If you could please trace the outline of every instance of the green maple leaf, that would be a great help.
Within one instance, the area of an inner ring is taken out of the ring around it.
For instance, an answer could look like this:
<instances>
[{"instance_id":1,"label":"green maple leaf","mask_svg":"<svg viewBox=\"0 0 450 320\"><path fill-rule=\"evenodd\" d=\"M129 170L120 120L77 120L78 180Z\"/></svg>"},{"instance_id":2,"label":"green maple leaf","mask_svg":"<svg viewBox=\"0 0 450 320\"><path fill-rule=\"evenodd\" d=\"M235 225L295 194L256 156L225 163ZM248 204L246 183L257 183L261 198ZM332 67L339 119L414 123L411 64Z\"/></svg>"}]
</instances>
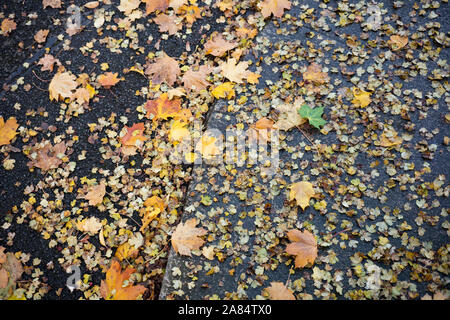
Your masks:
<instances>
[{"instance_id":1,"label":"green maple leaf","mask_svg":"<svg viewBox=\"0 0 450 320\"><path fill-rule=\"evenodd\" d=\"M310 124L315 127L319 129L321 125L322 127L326 122L322 117L323 111L323 107L313 108L308 107L310 106L304 105L298 110L299 115L303 118L304 118L308 119L309 123Z\"/></svg>"}]
</instances>

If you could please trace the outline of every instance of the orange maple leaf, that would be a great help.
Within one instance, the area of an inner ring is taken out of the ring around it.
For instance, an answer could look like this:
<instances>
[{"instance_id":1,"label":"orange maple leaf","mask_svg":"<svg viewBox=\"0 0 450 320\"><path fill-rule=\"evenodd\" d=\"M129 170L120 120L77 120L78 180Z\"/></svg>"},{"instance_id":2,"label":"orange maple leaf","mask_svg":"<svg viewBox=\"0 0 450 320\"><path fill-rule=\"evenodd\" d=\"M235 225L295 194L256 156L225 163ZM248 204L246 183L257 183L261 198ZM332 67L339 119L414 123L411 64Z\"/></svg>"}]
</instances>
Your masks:
<instances>
[{"instance_id":1,"label":"orange maple leaf","mask_svg":"<svg viewBox=\"0 0 450 320\"><path fill-rule=\"evenodd\" d=\"M130 127L125 126L124 128L126 132L126 133L121 139L121 141L122 145L140 147L147 139L148 138L143 135L145 129L144 124L145 123L137 123Z\"/></svg>"},{"instance_id":2,"label":"orange maple leaf","mask_svg":"<svg viewBox=\"0 0 450 320\"><path fill-rule=\"evenodd\" d=\"M90 187L88 193L83 197L87 200L89 200L89 205L94 206L102 202L104 196L106 192L106 187L104 183L100 183L99 185L93 186Z\"/></svg>"},{"instance_id":3,"label":"orange maple leaf","mask_svg":"<svg viewBox=\"0 0 450 320\"><path fill-rule=\"evenodd\" d=\"M130 276L136 271L134 268L128 267L122 272L122 269L119 262L114 259L111 264L110 268L106 271L106 279L101 281L100 291L102 296L105 300L135 300L142 294L146 291L145 287L141 285L133 285L129 283Z\"/></svg>"},{"instance_id":4,"label":"orange maple leaf","mask_svg":"<svg viewBox=\"0 0 450 320\"><path fill-rule=\"evenodd\" d=\"M177 98L170 100L168 98L168 93L163 93L156 99L147 101L144 107L147 112L146 115L147 118L150 119L150 115L153 115L153 121L160 119L166 120L170 117L174 117L181 109L181 100Z\"/></svg>"},{"instance_id":5,"label":"orange maple leaf","mask_svg":"<svg viewBox=\"0 0 450 320\"><path fill-rule=\"evenodd\" d=\"M5 36L9 36L9 33L17 28L17 24L11 19L7 18L3 20L0 27L1 30Z\"/></svg>"},{"instance_id":6,"label":"orange maple leaf","mask_svg":"<svg viewBox=\"0 0 450 320\"><path fill-rule=\"evenodd\" d=\"M4 117L0 117L0 146L6 145L10 144L11 140L17 135L16 131L19 126L17 122L16 118L12 117L10 118L5 122L3 118Z\"/></svg>"},{"instance_id":7,"label":"orange maple leaf","mask_svg":"<svg viewBox=\"0 0 450 320\"><path fill-rule=\"evenodd\" d=\"M289 231L287 235L289 239L292 243L288 244L286 248L286 253L296 256L295 263L295 268L301 268L305 266L309 263L314 263L317 256L317 242L313 234L306 230L302 232L294 229Z\"/></svg>"},{"instance_id":8,"label":"orange maple leaf","mask_svg":"<svg viewBox=\"0 0 450 320\"><path fill-rule=\"evenodd\" d=\"M287 288L286 287L282 282L270 282L271 286L266 288L266 291L269 295L270 300L296 300L294 295L293 295L292 291Z\"/></svg>"},{"instance_id":9,"label":"orange maple leaf","mask_svg":"<svg viewBox=\"0 0 450 320\"><path fill-rule=\"evenodd\" d=\"M203 239L199 238L207 233L206 229L200 228L196 228L197 222L198 221L194 218L187 220L184 224L181 222L179 223L175 231L172 235L172 240L171 238L172 245L176 252L183 255L191 256L191 250L195 250L200 248L205 242Z\"/></svg>"},{"instance_id":10,"label":"orange maple leaf","mask_svg":"<svg viewBox=\"0 0 450 320\"><path fill-rule=\"evenodd\" d=\"M284 12L285 9L289 10L291 7L291 2L288 0L264 0L264 1L260 3L261 12L264 18L268 18L272 13L275 17L280 18L283 16Z\"/></svg>"},{"instance_id":11,"label":"orange maple leaf","mask_svg":"<svg viewBox=\"0 0 450 320\"><path fill-rule=\"evenodd\" d=\"M118 73L106 72L108 73L102 74L98 77L98 81L104 88L108 89L117 84L117 83L121 80L116 77L118 77Z\"/></svg>"}]
</instances>

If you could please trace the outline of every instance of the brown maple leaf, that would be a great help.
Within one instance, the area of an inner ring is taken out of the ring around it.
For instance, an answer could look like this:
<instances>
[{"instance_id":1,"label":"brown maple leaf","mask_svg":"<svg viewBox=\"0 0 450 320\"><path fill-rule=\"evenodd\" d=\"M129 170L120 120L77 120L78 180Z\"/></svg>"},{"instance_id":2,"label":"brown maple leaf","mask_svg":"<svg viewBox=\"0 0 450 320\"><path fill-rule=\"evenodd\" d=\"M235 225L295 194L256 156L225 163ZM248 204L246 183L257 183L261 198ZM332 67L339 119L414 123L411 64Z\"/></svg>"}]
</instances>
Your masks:
<instances>
[{"instance_id":1,"label":"brown maple leaf","mask_svg":"<svg viewBox=\"0 0 450 320\"><path fill-rule=\"evenodd\" d=\"M317 84L322 84L328 82L329 80L328 74L326 72L322 72L322 67L315 63L313 63L307 67L307 71L303 73L303 78L305 81L309 81L313 82Z\"/></svg>"},{"instance_id":2,"label":"brown maple leaf","mask_svg":"<svg viewBox=\"0 0 450 320\"><path fill-rule=\"evenodd\" d=\"M50 6L52 8L61 8L61 0L43 0L42 2L44 10L47 6Z\"/></svg>"},{"instance_id":3,"label":"brown maple leaf","mask_svg":"<svg viewBox=\"0 0 450 320\"><path fill-rule=\"evenodd\" d=\"M194 91L199 92L206 89L210 84L206 79L212 70L209 66L205 65L199 67L197 71L193 71L192 68L190 69L183 75L182 80L185 89Z\"/></svg>"},{"instance_id":4,"label":"brown maple leaf","mask_svg":"<svg viewBox=\"0 0 450 320\"><path fill-rule=\"evenodd\" d=\"M134 268L128 267L122 272L122 269L119 262L114 259L111 264L110 268L106 271L106 279L101 281L100 292L103 298L107 300L135 300L142 294L146 291L145 287L141 285L134 285L130 284L129 280L131 275L137 271Z\"/></svg>"},{"instance_id":5,"label":"brown maple leaf","mask_svg":"<svg viewBox=\"0 0 450 320\"><path fill-rule=\"evenodd\" d=\"M55 74L49 85L50 100L57 100L71 97L74 91L78 85L76 81L76 76L68 72L64 72Z\"/></svg>"},{"instance_id":6,"label":"brown maple leaf","mask_svg":"<svg viewBox=\"0 0 450 320\"><path fill-rule=\"evenodd\" d=\"M181 101L178 97L171 100L168 99L168 93L163 93L156 99L150 100L146 103L144 107L147 112L146 116L149 120L152 114L153 116L153 121L160 119L166 120L170 117L174 117L177 113L181 111Z\"/></svg>"},{"instance_id":7,"label":"brown maple leaf","mask_svg":"<svg viewBox=\"0 0 450 320\"><path fill-rule=\"evenodd\" d=\"M118 78L118 73L107 72L98 76L98 81L104 88L109 89L113 86L114 86L121 80Z\"/></svg>"},{"instance_id":8,"label":"brown maple leaf","mask_svg":"<svg viewBox=\"0 0 450 320\"><path fill-rule=\"evenodd\" d=\"M9 36L9 33L17 28L17 24L11 19L7 18L3 20L0 27L1 30L5 36Z\"/></svg>"},{"instance_id":9,"label":"brown maple leaf","mask_svg":"<svg viewBox=\"0 0 450 320\"><path fill-rule=\"evenodd\" d=\"M169 0L144 0L142 1L146 3L146 14L148 14L158 11L164 12L169 6Z\"/></svg>"},{"instance_id":10,"label":"brown maple leaf","mask_svg":"<svg viewBox=\"0 0 450 320\"><path fill-rule=\"evenodd\" d=\"M100 183L99 185L93 186L90 187L87 193L84 197L87 200L89 200L89 205L94 206L100 203L102 203L104 195L105 195L106 191L106 187L104 183Z\"/></svg>"},{"instance_id":11,"label":"brown maple leaf","mask_svg":"<svg viewBox=\"0 0 450 320\"><path fill-rule=\"evenodd\" d=\"M280 18L283 16L284 12L285 9L289 10L291 7L291 2L288 0L265 0L259 4L261 9L261 12L264 18L268 18L272 13L275 17Z\"/></svg>"},{"instance_id":12,"label":"brown maple leaf","mask_svg":"<svg viewBox=\"0 0 450 320\"><path fill-rule=\"evenodd\" d=\"M172 235L172 245L175 251L180 254L183 255L191 256L191 250L196 250L200 248L204 244L204 240L199 237L203 236L208 232L202 228L196 228L197 222L198 221L194 218L187 220L184 224L181 222L179 223L175 231Z\"/></svg>"},{"instance_id":13,"label":"brown maple leaf","mask_svg":"<svg viewBox=\"0 0 450 320\"><path fill-rule=\"evenodd\" d=\"M50 54L45 54L44 57L43 57L39 60L38 65L42 65L41 71L53 71L53 69L55 62L59 67L61 64L61 62L52 55Z\"/></svg>"},{"instance_id":14,"label":"brown maple leaf","mask_svg":"<svg viewBox=\"0 0 450 320\"><path fill-rule=\"evenodd\" d=\"M35 35L34 38L36 42L41 43L45 42L49 32L49 30L47 29L43 30L39 30Z\"/></svg>"},{"instance_id":15,"label":"brown maple leaf","mask_svg":"<svg viewBox=\"0 0 450 320\"><path fill-rule=\"evenodd\" d=\"M49 141L44 141L33 146L29 151L28 156L31 160L28 164L29 167L35 167L39 168L43 171L47 171L51 169L55 169L59 167L63 160L66 156L65 154L67 147L65 143L63 142L58 143L53 146Z\"/></svg>"},{"instance_id":16,"label":"brown maple leaf","mask_svg":"<svg viewBox=\"0 0 450 320\"><path fill-rule=\"evenodd\" d=\"M0 146L6 145L10 144L11 140L17 135L17 129L19 126L17 122L16 118L12 117L10 118L5 122L3 117L1 115L0 120Z\"/></svg>"},{"instance_id":17,"label":"brown maple leaf","mask_svg":"<svg viewBox=\"0 0 450 320\"><path fill-rule=\"evenodd\" d=\"M168 32L170 36L174 34L183 28L182 23L178 21L177 17L172 15L170 16L163 13L158 15L153 20L159 27L159 31L162 32Z\"/></svg>"},{"instance_id":18,"label":"brown maple leaf","mask_svg":"<svg viewBox=\"0 0 450 320\"><path fill-rule=\"evenodd\" d=\"M120 4L117 8L126 15L132 14L131 13L132 11L138 8L141 2L141 0L121 0L120 3Z\"/></svg>"},{"instance_id":19,"label":"brown maple leaf","mask_svg":"<svg viewBox=\"0 0 450 320\"><path fill-rule=\"evenodd\" d=\"M154 63L148 65L145 70L145 74L150 75L153 84L160 84L164 82L171 86L176 82L178 76L181 72L177 61L169 56L164 52L160 57L156 58Z\"/></svg>"},{"instance_id":20,"label":"brown maple leaf","mask_svg":"<svg viewBox=\"0 0 450 320\"><path fill-rule=\"evenodd\" d=\"M292 243L288 244L286 248L286 253L296 256L295 263L295 268L302 268L309 263L313 264L317 256L317 242L313 234L307 230L303 231L304 232L295 229L289 231L287 235L289 239Z\"/></svg>"},{"instance_id":21,"label":"brown maple leaf","mask_svg":"<svg viewBox=\"0 0 450 320\"><path fill-rule=\"evenodd\" d=\"M239 45L236 43L225 40L221 34L218 34L213 37L207 41L204 47L205 51L206 54L210 54L219 57L223 56L226 52L235 48Z\"/></svg>"},{"instance_id":22,"label":"brown maple leaf","mask_svg":"<svg viewBox=\"0 0 450 320\"><path fill-rule=\"evenodd\" d=\"M293 295L292 291L287 288L286 287L282 282L270 282L271 286L266 288L266 291L269 295L270 300L296 300L294 295Z\"/></svg>"}]
</instances>

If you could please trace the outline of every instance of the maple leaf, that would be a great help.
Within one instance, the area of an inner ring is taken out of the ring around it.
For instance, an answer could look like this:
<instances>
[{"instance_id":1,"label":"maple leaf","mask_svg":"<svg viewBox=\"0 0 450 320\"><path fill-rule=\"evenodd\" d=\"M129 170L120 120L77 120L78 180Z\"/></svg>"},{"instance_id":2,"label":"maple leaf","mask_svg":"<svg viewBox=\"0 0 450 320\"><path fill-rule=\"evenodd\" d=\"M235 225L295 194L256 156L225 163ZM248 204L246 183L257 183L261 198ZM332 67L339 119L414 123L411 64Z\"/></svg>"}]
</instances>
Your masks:
<instances>
[{"instance_id":1,"label":"maple leaf","mask_svg":"<svg viewBox=\"0 0 450 320\"><path fill-rule=\"evenodd\" d=\"M257 84L259 83L259 79L261 76L262 75L253 72L249 72L247 76L247 79L246 79L248 83L253 84Z\"/></svg>"},{"instance_id":2,"label":"maple leaf","mask_svg":"<svg viewBox=\"0 0 450 320\"><path fill-rule=\"evenodd\" d=\"M184 82L184 87L188 90L192 90L198 92L199 92L206 89L210 85L208 81L206 79L211 72L212 70L209 66L205 65L199 67L198 71L193 71L192 68L187 71L186 72L183 76L182 79L183 84Z\"/></svg>"},{"instance_id":3,"label":"maple leaf","mask_svg":"<svg viewBox=\"0 0 450 320\"><path fill-rule=\"evenodd\" d=\"M328 82L329 80L328 74L326 72L322 72L322 67L315 63L313 63L307 67L307 71L303 73L303 79L306 81L310 81L318 84L322 84Z\"/></svg>"},{"instance_id":4,"label":"maple leaf","mask_svg":"<svg viewBox=\"0 0 450 320\"><path fill-rule=\"evenodd\" d=\"M263 17L266 18L273 14L275 17L280 18L283 16L284 12L285 9L289 10L291 7L291 2L288 0L265 0L259 4Z\"/></svg>"},{"instance_id":5,"label":"maple leaf","mask_svg":"<svg viewBox=\"0 0 450 320\"><path fill-rule=\"evenodd\" d=\"M201 13L202 9L194 5L189 6L185 5L182 5L178 10L178 11L187 22L188 24L192 24L193 23L199 18L201 18Z\"/></svg>"},{"instance_id":6,"label":"maple leaf","mask_svg":"<svg viewBox=\"0 0 450 320\"><path fill-rule=\"evenodd\" d=\"M319 129L321 125L322 127L326 122L322 117L323 111L323 107L311 108L307 105L303 105L298 111L299 115L303 118L308 119L309 124Z\"/></svg>"},{"instance_id":7,"label":"maple leaf","mask_svg":"<svg viewBox=\"0 0 450 320\"><path fill-rule=\"evenodd\" d=\"M130 284L129 280L131 275L137 271L134 268L128 267L122 272L122 269L119 262L117 260L113 260L110 267L106 273L106 279L101 281L100 291L103 298L107 300L135 300L142 294L146 291L145 287L141 285L134 285Z\"/></svg>"},{"instance_id":8,"label":"maple leaf","mask_svg":"<svg viewBox=\"0 0 450 320\"><path fill-rule=\"evenodd\" d=\"M203 245L205 241L203 239L199 238L207 233L206 229L200 228L196 228L197 222L196 217L188 220L184 223L180 222L172 235L171 243L175 251L181 255L191 256L191 250L197 250Z\"/></svg>"},{"instance_id":9,"label":"maple leaf","mask_svg":"<svg viewBox=\"0 0 450 320\"><path fill-rule=\"evenodd\" d=\"M219 57L223 56L226 52L233 49L239 45L236 43L225 40L221 34L216 34L216 35L207 41L204 47L205 51L206 54L210 54L214 56Z\"/></svg>"},{"instance_id":10,"label":"maple leaf","mask_svg":"<svg viewBox=\"0 0 450 320\"><path fill-rule=\"evenodd\" d=\"M48 29L44 30L40 30L35 34L34 38L36 42L41 43L45 42L46 39L48 35L49 31Z\"/></svg>"},{"instance_id":11,"label":"maple leaf","mask_svg":"<svg viewBox=\"0 0 450 320\"><path fill-rule=\"evenodd\" d=\"M159 84L165 81L168 85L172 86L175 82L177 78L181 71L176 60L170 57L164 52L160 57L156 58L155 63L149 64L146 69L145 72L146 75L150 75L153 84Z\"/></svg>"},{"instance_id":12,"label":"maple leaf","mask_svg":"<svg viewBox=\"0 0 450 320\"><path fill-rule=\"evenodd\" d=\"M286 249L286 253L296 256L295 261L295 268L302 268L309 263L313 264L317 256L317 242L313 234L307 230L303 231L293 230L288 231L287 235L291 243L287 245Z\"/></svg>"},{"instance_id":13,"label":"maple leaf","mask_svg":"<svg viewBox=\"0 0 450 320\"><path fill-rule=\"evenodd\" d=\"M106 187L104 183L101 183L93 187L92 185L87 193L84 197L87 200L89 200L89 205L94 206L95 206L103 201L103 198L106 192Z\"/></svg>"},{"instance_id":14,"label":"maple leaf","mask_svg":"<svg viewBox=\"0 0 450 320\"><path fill-rule=\"evenodd\" d=\"M393 35L389 38L391 39L387 42L393 51L397 51L401 49L407 45L408 41L408 37L405 36Z\"/></svg>"},{"instance_id":15,"label":"maple leaf","mask_svg":"<svg viewBox=\"0 0 450 320\"><path fill-rule=\"evenodd\" d=\"M315 193L313 189L313 185L309 182L305 181L300 181L302 182L297 182L292 184L289 186L290 190L289 195L289 201L291 201L295 199L297 203L303 210L307 207L309 206L309 202L311 197L312 197L316 194Z\"/></svg>"},{"instance_id":16,"label":"maple leaf","mask_svg":"<svg viewBox=\"0 0 450 320\"><path fill-rule=\"evenodd\" d=\"M175 120L171 127L169 131L169 139L172 141L177 141L177 142L182 140L191 134L187 128L186 129L187 123L181 120Z\"/></svg>"},{"instance_id":17,"label":"maple leaf","mask_svg":"<svg viewBox=\"0 0 450 320\"><path fill-rule=\"evenodd\" d=\"M306 122L306 119L301 117L297 110L301 105L303 103L303 99L298 98L293 104L284 103L279 105L274 108L280 113L274 127L276 129L287 131L294 127L298 126Z\"/></svg>"},{"instance_id":18,"label":"maple leaf","mask_svg":"<svg viewBox=\"0 0 450 320\"><path fill-rule=\"evenodd\" d=\"M264 140L265 141L269 141L270 137L270 130L272 130L274 125L273 121L265 117L264 117L260 119L257 122L251 126L251 128L256 130L256 134L251 133L250 135L250 139L255 139L258 137Z\"/></svg>"},{"instance_id":19,"label":"maple leaf","mask_svg":"<svg viewBox=\"0 0 450 320\"><path fill-rule=\"evenodd\" d=\"M169 0L169 7L173 8L175 12L179 11L179 7L180 9L183 5L187 4L188 0Z\"/></svg>"},{"instance_id":20,"label":"maple leaf","mask_svg":"<svg viewBox=\"0 0 450 320\"><path fill-rule=\"evenodd\" d=\"M165 205L164 201L159 197L157 196L153 196L149 198L144 202L145 209L141 211L142 221L142 225L140 229L142 233L148 225L162 212L164 211Z\"/></svg>"},{"instance_id":21,"label":"maple leaf","mask_svg":"<svg viewBox=\"0 0 450 320\"><path fill-rule=\"evenodd\" d=\"M49 54L45 54L44 57L43 57L39 60L38 65L42 65L41 71L53 71L53 67L55 63L59 66L61 65L61 62L53 56Z\"/></svg>"},{"instance_id":22,"label":"maple leaf","mask_svg":"<svg viewBox=\"0 0 450 320\"><path fill-rule=\"evenodd\" d=\"M145 129L144 124L145 123L137 123L130 127L125 126L124 128L125 134L121 139L121 141L122 145L127 146L131 146L141 148L143 144L147 139L148 138L143 135Z\"/></svg>"},{"instance_id":23,"label":"maple leaf","mask_svg":"<svg viewBox=\"0 0 450 320\"><path fill-rule=\"evenodd\" d=\"M158 11L164 12L169 6L169 0L144 0L142 1L146 3L146 14L148 14Z\"/></svg>"},{"instance_id":24,"label":"maple leaf","mask_svg":"<svg viewBox=\"0 0 450 320\"><path fill-rule=\"evenodd\" d=\"M107 72L104 74L99 75L98 80L98 81L104 88L108 89L117 84L117 83L121 80L116 77L118 77L118 73Z\"/></svg>"},{"instance_id":25,"label":"maple leaf","mask_svg":"<svg viewBox=\"0 0 450 320\"><path fill-rule=\"evenodd\" d=\"M87 88L79 87L81 88L77 88L75 92L71 97L71 98L72 101L76 100L78 104L81 104L88 103L91 97L91 93Z\"/></svg>"},{"instance_id":26,"label":"maple leaf","mask_svg":"<svg viewBox=\"0 0 450 320\"><path fill-rule=\"evenodd\" d=\"M247 77L249 73L248 69L247 71L248 65L248 61L244 62L239 62L238 64L235 58L229 58L226 63L223 63L219 66L221 67L222 75L231 81L238 83L243 83L243 78Z\"/></svg>"},{"instance_id":27,"label":"maple leaf","mask_svg":"<svg viewBox=\"0 0 450 320\"><path fill-rule=\"evenodd\" d=\"M102 227L102 223L95 217L91 217L87 219L84 219L75 223L75 224L79 231L86 232L93 234L97 234L100 230Z\"/></svg>"},{"instance_id":28,"label":"maple leaf","mask_svg":"<svg viewBox=\"0 0 450 320\"><path fill-rule=\"evenodd\" d=\"M293 295L292 291L287 288L286 287L282 282L270 282L271 286L266 288L266 291L269 295L270 300L296 300L294 295Z\"/></svg>"},{"instance_id":29,"label":"maple leaf","mask_svg":"<svg viewBox=\"0 0 450 320\"><path fill-rule=\"evenodd\" d=\"M137 255L138 254L138 250L129 244L129 242L122 243L124 244L119 245L116 251L115 256L117 258L121 261L125 260L123 259L128 259L129 257L133 257Z\"/></svg>"},{"instance_id":30,"label":"maple leaf","mask_svg":"<svg viewBox=\"0 0 450 320\"><path fill-rule=\"evenodd\" d=\"M196 145L195 150L199 152L200 152L205 159L212 159L219 155L221 150L220 149L218 145L216 145L217 140L216 137L205 135L203 135Z\"/></svg>"},{"instance_id":31,"label":"maple leaf","mask_svg":"<svg viewBox=\"0 0 450 320\"><path fill-rule=\"evenodd\" d=\"M230 99L234 97L235 96L234 85L232 82L226 82L214 88L211 92L211 93L214 97L218 99L221 98L225 98Z\"/></svg>"},{"instance_id":32,"label":"maple leaf","mask_svg":"<svg viewBox=\"0 0 450 320\"><path fill-rule=\"evenodd\" d=\"M363 108L370 104L371 103L371 99L370 97L371 93L369 92L364 91L358 88L353 88L353 94L354 98L352 101L352 103L356 106Z\"/></svg>"},{"instance_id":33,"label":"maple leaf","mask_svg":"<svg viewBox=\"0 0 450 320\"><path fill-rule=\"evenodd\" d=\"M128 15L134 10L138 8L141 2L141 0L121 0L120 3L120 4L117 8L126 15Z\"/></svg>"},{"instance_id":34,"label":"maple leaf","mask_svg":"<svg viewBox=\"0 0 450 320\"><path fill-rule=\"evenodd\" d=\"M71 97L78 84L77 84L75 75L68 72L56 73L50 82L49 87L50 100L57 100Z\"/></svg>"},{"instance_id":35,"label":"maple leaf","mask_svg":"<svg viewBox=\"0 0 450 320\"><path fill-rule=\"evenodd\" d=\"M43 0L42 2L44 10L47 6L50 6L52 8L61 8L61 0Z\"/></svg>"},{"instance_id":36,"label":"maple leaf","mask_svg":"<svg viewBox=\"0 0 450 320\"><path fill-rule=\"evenodd\" d=\"M383 147L389 148L400 144L404 141L403 140L402 138L398 136L398 134L395 130L391 129L392 130L384 130L382 134L380 136L379 145Z\"/></svg>"},{"instance_id":37,"label":"maple leaf","mask_svg":"<svg viewBox=\"0 0 450 320\"><path fill-rule=\"evenodd\" d=\"M11 19L7 18L3 20L0 27L1 30L5 36L9 36L9 33L17 28L17 24Z\"/></svg>"},{"instance_id":38,"label":"maple leaf","mask_svg":"<svg viewBox=\"0 0 450 320\"><path fill-rule=\"evenodd\" d=\"M63 161L62 159L66 157L65 153L67 148L64 142L57 143L53 146L49 141L44 141L32 147L28 156L31 160L28 164L29 167L35 167L39 168L43 171L47 171L51 169L57 169Z\"/></svg>"},{"instance_id":39,"label":"maple leaf","mask_svg":"<svg viewBox=\"0 0 450 320\"><path fill-rule=\"evenodd\" d=\"M182 23L179 22L176 16L171 16L164 14L159 14L153 20L159 27L159 31L162 32L168 32L170 36L176 33L183 28Z\"/></svg>"},{"instance_id":40,"label":"maple leaf","mask_svg":"<svg viewBox=\"0 0 450 320\"><path fill-rule=\"evenodd\" d=\"M181 100L177 98L172 99L174 100L168 100L168 93L163 93L156 99L147 101L144 107L147 112L146 115L147 118L150 119L150 115L153 115L153 121L160 119L166 120L170 117L174 117L181 109Z\"/></svg>"},{"instance_id":41,"label":"maple leaf","mask_svg":"<svg viewBox=\"0 0 450 320\"><path fill-rule=\"evenodd\" d=\"M19 126L16 119L17 118L11 117L5 122L3 117L1 115L0 120L0 146L6 145L10 144L11 140L17 135L17 130Z\"/></svg>"}]
</instances>

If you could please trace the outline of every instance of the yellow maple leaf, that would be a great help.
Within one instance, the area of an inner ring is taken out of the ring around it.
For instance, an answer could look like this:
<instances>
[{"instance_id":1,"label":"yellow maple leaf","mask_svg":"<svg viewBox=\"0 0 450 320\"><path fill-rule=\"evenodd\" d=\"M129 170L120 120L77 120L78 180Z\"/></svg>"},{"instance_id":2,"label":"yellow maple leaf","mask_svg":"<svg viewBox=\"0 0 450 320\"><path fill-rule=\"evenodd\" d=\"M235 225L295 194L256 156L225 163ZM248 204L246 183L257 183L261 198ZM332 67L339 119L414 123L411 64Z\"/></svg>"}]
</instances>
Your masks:
<instances>
[{"instance_id":1,"label":"yellow maple leaf","mask_svg":"<svg viewBox=\"0 0 450 320\"><path fill-rule=\"evenodd\" d=\"M190 135L190 131L186 128L187 124L186 122L179 120L175 120L171 127L169 131L169 139L172 141L178 142L182 140L186 137Z\"/></svg>"},{"instance_id":2,"label":"yellow maple leaf","mask_svg":"<svg viewBox=\"0 0 450 320\"><path fill-rule=\"evenodd\" d=\"M10 144L11 140L17 135L17 131L16 131L19 126L17 122L16 118L12 117L10 118L5 122L3 117L0 117L0 146Z\"/></svg>"},{"instance_id":3,"label":"yellow maple leaf","mask_svg":"<svg viewBox=\"0 0 450 320\"><path fill-rule=\"evenodd\" d=\"M303 210L307 207L309 206L309 202L311 197L312 197L316 194L315 193L313 189L313 185L309 182L305 181L300 181L302 182L296 182L289 186L290 190L289 195L289 201L291 201L295 199L297 203Z\"/></svg>"},{"instance_id":4,"label":"yellow maple leaf","mask_svg":"<svg viewBox=\"0 0 450 320\"><path fill-rule=\"evenodd\" d=\"M235 96L234 85L232 82L226 82L222 84L221 84L213 89L211 92L211 93L214 97L218 99L221 98L225 98L230 99L234 97Z\"/></svg>"},{"instance_id":5,"label":"yellow maple leaf","mask_svg":"<svg viewBox=\"0 0 450 320\"><path fill-rule=\"evenodd\" d=\"M362 90L358 88L353 88L353 94L354 98L352 101L352 103L356 106L363 108L370 104L371 102L371 97L370 99L371 93Z\"/></svg>"}]
</instances>

